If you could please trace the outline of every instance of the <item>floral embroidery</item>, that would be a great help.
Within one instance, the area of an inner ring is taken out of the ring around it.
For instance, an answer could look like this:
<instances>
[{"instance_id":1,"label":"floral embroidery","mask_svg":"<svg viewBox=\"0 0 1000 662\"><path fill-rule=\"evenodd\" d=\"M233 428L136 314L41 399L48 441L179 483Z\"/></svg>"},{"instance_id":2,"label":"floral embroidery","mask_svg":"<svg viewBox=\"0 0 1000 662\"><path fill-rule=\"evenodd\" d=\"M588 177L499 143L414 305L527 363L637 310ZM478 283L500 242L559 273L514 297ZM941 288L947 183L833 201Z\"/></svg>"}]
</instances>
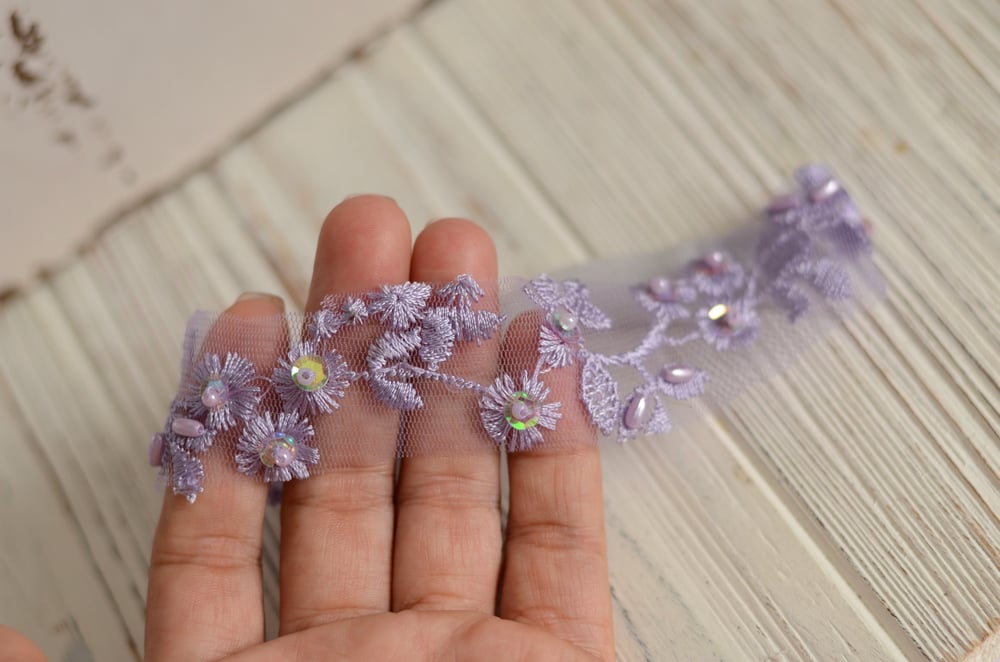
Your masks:
<instances>
[{"instance_id":1,"label":"floral embroidery","mask_svg":"<svg viewBox=\"0 0 1000 662\"><path fill-rule=\"evenodd\" d=\"M250 383L254 376L253 364L245 358L229 352L223 362L217 354L208 354L194 367L184 403L188 411L195 417L207 417L206 426L215 429L228 430L236 425L237 420L244 420L252 414L258 403L259 387Z\"/></svg>"},{"instance_id":2,"label":"floral embroidery","mask_svg":"<svg viewBox=\"0 0 1000 662\"><path fill-rule=\"evenodd\" d=\"M283 412L274 417L267 411L260 416L248 420L237 444L235 459L238 471L247 475L256 475L262 473L266 482L285 482L293 478L304 479L309 477L309 466L319 462L319 451L307 443L314 435L313 426L296 412Z\"/></svg>"},{"instance_id":3,"label":"floral embroidery","mask_svg":"<svg viewBox=\"0 0 1000 662\"><path fill-rule=\"evenodd\" d=\"M429 284L409 282L401 285L384 285L379 292L372 294L368 310L383 323L388 325L395 330L404 330L420 319L421 314L433 289Z\"/></svg>"},{"instance_id":4,"label":"floral embroidery","mask_svg":"<svg viewBox=\"0 0 1000 662\"><path fill-rule=\"evenodd\" d=\"M518 385L509 375L502 375L484 392L480 400L480 418L488 436L499 446L510 452L527 450L542 442L543 437L539 426L553 431L560 416L561 403L545 403L550 391L539 379L530 377L525 370Z\"/></svg>"},{"instance_id":5,"label":"floral embroidery","mask_svg":"<svg viewBox=\"0 0 1000 662\"><path fill-rule=\"evenodd\" d=\"M320 461L312 420L321 415L337 415L341 401L356 382L365 382L381 406L403 411L421 409L431 391L421 386L436 383L451 392L474 392L483 433L506 452L526 451L541 445L562 417L562 403L549 399L554 378L578 378L578 395L591 422L602 434L626 441L640 434L663 434L671 428L670 407L710 392L716 383L695 358L708 352L740 352L753 345L775 310L795 324L818 300L837 301L852 297L853 283L846 262L872 250L865 226L853 201L826 169L812 165L797 172L799 191L776 198L766 210L767 223L756 236L756 247L742 240L694 257L681 270L620 289L636 303L641 323L630 319L616 333L632 348L617 354L601 352L601 334L612 329L612 319L593 302L587 286L579 280L557 280L545 274L526 283L521 290L538 314L534 367L517 376L502 373L486 385L450 373L447 366L462 342L483 343L497 335L506 319L495 311L475 309L487 292L467 273L439 286L417 282L387 285L366 293L324 299L318 311L307 317L303 335L266 375L238 353L206 354L194 363L192 347L184 360L194 364L161 432L153 437L149 460L168 476L173 491L193 501L202 490L204 466L199 456L218 444L219 434L235 445L234 458L238 471L274 483L307 478ZM348 364L343 353L361 337L370 338ZM340 342L344 328L363 325L365 331Z\"/></svg>"},{"instance_id":6,"label":"floral embroidery","mask_svg":"<svg viewBox=\"0 0 1000 662\"><path fill-rule=\"evenodd\" d=\"M339 406L338 400L343 397L350 382L347 364L336 350L332 349L320 354L316 342L307 341L299 344L289 352L286 359L281 359L273 372L271 381L280 396L286 410L298 412L303 415L320 412L329 414Z\"/></svg>"}]
</instances>

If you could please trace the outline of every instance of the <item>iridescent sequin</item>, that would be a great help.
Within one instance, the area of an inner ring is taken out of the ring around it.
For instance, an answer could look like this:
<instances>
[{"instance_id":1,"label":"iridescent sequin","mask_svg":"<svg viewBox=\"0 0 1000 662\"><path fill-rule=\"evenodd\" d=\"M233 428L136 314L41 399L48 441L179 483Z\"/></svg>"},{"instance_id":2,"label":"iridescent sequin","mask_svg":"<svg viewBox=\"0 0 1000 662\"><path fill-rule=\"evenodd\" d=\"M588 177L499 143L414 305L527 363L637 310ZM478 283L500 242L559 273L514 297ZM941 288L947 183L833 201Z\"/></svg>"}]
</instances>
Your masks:
<instances>
[{"instance_id":1,"label":"iridescent sequin","mask_svg":"<svg viewBox=\"0 0 1000 662\"><path fill-rule=\"evenodd\" d=\"M536 404L529 394L523 391L513 392L508 402L504 411L504 415L509 425L517 430L523 430L537 425L539 421Z\"/></svg>"},{"instance_id":2,"label":"iridescent sequin","mask_svg":"<svg viewBox=\"0 0 1000 662\"><path fill-rule=\"evenodd\" d=\"M302 390L311 392L320 389L326 384L328 379L323 361L320 357L312 355L305 355L300 357L291 365L290 370L293 383Z\"/></svg>"}]
</instances>

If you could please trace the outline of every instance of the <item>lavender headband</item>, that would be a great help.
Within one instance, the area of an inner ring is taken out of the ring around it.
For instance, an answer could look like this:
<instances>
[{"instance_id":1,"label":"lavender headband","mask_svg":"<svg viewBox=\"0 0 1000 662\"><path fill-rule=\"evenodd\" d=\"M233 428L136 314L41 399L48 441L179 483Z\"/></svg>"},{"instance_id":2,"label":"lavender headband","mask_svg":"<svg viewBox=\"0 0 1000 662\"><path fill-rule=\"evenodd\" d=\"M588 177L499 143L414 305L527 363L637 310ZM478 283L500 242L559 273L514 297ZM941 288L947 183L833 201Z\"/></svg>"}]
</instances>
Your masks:
<instances>
[{"instance_id":1,"label":"lavender headband","mask_svg":"<svg viewBox=\"0 0 1000 662\"><path fill-rule=\"evenodd\" d=\"M774 199L759 222L728 236L698 245L684 245L662 255L586 267L575 276L479 283L466 274L441 284L412 282L326 299L316 313L254 320L197 312L188 325L180 387L162 431L151 438L150 458L175 493L194 501L212 475L228 466L241 474L278 484L367 459L450 453L520 452L581 442L582 421L621 443L639 435L663 434L685 418L725 403L750 384L779 369L833 323L882 293L866 225L849 195L824 167L811 165L797 171L798 191Z\"/></svg>"}]
</instances>

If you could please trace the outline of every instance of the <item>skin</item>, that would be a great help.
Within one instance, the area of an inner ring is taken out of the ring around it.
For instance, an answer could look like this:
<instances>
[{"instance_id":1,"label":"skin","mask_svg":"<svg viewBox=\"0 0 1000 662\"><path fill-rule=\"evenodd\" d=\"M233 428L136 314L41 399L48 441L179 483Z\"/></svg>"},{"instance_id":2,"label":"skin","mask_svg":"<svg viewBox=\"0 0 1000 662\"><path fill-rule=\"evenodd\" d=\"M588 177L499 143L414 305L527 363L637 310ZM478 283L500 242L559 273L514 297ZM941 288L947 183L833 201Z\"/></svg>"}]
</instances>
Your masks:
<instances>
[{"instance_id":1,"label":"skin","mask_svg":"<svg viewBox=\"0 0 1000 662\"><path fill-rule=\"evenodd\" d=\"M280 637L265 643L261 570L261 529L267 486L235 477L221 458L208 458L207 472L231 477L214 481L193 505L169 493L165 497L153 547L149 582L145 654L149 662L223 659L244 662L271 660L611 660L614 654L599 458L594 436L573 388L575 373L567 371L550 397L563 403L563 415L555 431L545 433L550 448L509 456L510 508L505 539L501 532L499 456L486 454L404 458L396 482L394 451L398 417L393 411L377 414L361 429L340 430L335 417L319 422L317 436L356 434L372 451L370 459L286 485L282 506ZM467 219L445 219L428 225L411 246L410 225L401 209L389 198L367 195L348 198L329 213L320 234L307 310L316 310L325 295L369 290L381 284L415 280L441 282L467 272L483 283L497 279L496 251L488 234ZM534 357L515 347L531 346L538 320L517 319L504 342L523 340L502 350L496 343L461 349L465 376L483 381L495 373L497 356L504 355L509 373L534 365ZM284 334L271 316L284 310L280 299L264 295L243 296L227 312L260 323L259 333L274 342L252 359L257 365L272 365L280 354ZM32 644L12 631L0 629L0 659L43 659ZM471 406L457 398L431 401L406 424L427 430L450 407ZM441 434L480 435L473 420ZM342 405L362 404L371 394L353 388ZM356 365L363 357L345 357Z\"/></svg>"}]
</instances>

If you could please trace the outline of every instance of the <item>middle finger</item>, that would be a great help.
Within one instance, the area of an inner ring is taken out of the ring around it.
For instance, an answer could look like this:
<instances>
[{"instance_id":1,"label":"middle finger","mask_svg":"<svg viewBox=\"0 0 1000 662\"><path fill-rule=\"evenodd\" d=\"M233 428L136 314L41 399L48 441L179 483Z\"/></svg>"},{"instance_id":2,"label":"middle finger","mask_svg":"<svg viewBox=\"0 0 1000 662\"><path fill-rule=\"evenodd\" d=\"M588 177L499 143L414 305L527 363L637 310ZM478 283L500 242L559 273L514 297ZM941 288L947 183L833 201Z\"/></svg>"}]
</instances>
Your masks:
<instances>
[{"instance_id":1,"label":"middle finger","mask_svg":"<svg viewBox=\"0 0 1000 662\"><path fill-rule=\"evenodd\" d=\"M281 584L280 634L295 632L340 619L389 610L394 516L393 494L399 414L377 402L367 382L359 381L348 387L338 409L315 420L316 433L326 457L322 462L333 469L304 481L288 482L282 501ZM316 312L325 296L371 291L381 285L404 282L408 277L411 247L409 223L401 209L389 198L367 195L347 199L331 211L321 230L306 312ZM364 324L340 329L331 341L354 371L363 370L367 347L376 338L373 326Z\"/></svg>"}]
</instances>

